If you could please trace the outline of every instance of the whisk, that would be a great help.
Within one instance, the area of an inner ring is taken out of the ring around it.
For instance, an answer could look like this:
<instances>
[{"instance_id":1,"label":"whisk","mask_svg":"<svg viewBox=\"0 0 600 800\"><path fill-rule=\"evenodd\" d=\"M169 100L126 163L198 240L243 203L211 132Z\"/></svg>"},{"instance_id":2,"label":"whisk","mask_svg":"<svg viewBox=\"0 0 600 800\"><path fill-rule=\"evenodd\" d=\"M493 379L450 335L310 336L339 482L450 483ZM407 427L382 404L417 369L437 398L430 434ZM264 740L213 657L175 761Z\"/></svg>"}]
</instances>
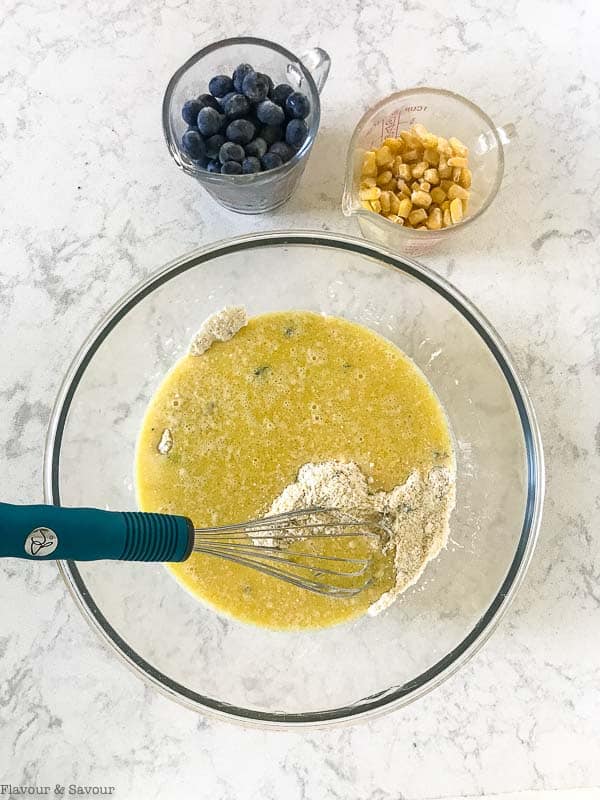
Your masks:
<instances>
[{"instance_id":1,"label":"whisk","mask_svg":"<svg viewBox=\"0 0 600 800\"><path fill-rule=\"evenodd\" d=\"M19 506L0 503L0 556L40 560L73 560L77 561L110 560L151 562L182 562L197 552L227 560L250 568L303 589L333 598L349 598L359 593L370 585L369 569L374 554L388 533L383 517L359 512L355 514L332 508L306 508L230 525L197 529L185 516L139 512L118 512L87 508L66 508L42 505ZM367 539L369 545L364 556L330 555L312 546L322 540L358 538ZM296 543L307 543L298 550Z\"/></svg>"}]
</instances>

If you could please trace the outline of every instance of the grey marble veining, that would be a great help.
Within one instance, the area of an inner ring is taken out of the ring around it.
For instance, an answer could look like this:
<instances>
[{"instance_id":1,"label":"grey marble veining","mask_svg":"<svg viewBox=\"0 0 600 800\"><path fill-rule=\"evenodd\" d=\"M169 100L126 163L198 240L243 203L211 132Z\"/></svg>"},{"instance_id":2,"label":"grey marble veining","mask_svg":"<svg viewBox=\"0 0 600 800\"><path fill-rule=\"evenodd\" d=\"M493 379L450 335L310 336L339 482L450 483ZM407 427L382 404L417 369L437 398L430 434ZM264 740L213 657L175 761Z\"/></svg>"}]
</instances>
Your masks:
<instances>
[{"instance_id":1,"label":"grey marble veining","mask_svg":"<svg viewBox=\"0 0 600 800\"><path fill-rule=\"evenodd\" d=\"M508 149L505 181L494 207L469 231L425 260L469 296L493 322L516 359L537 410L546 449L547 499L541 537L531 569L511 610L488 644L467 666L428 697L405 709L370 723L336 730L282 733L247 730L193 714L147 688L103 647L76 609L54 567L6 560L0 567L0 782L114 784L120 798L177 797L384 800L600 784L600 659L596 642L600 613L600 545L597 531L600 454L600 280L598 179L600 68L597 51L600 16L591 3L483 2L463 0L441 9L417 2L348 4L329 0L312 0L307 8L287 2L243 5L153 0L146 2L71 3L60 8L50 0L3 1L0 27L0 471L3 501L40 501L43 440L51 406L66 367L92 326L124 291L170 259L197 246L236 233L294 226L358 233L340 211L346 143L359 116L372 101L395 89L422 84L453 89L474 100L499 123L515 122L519 136ZM329 50L334 63L323 97L323 126L298 193L284 208L262 218L238 217L215 206L168 159L158 115L164 85L175 68L198 47L229 34L265 34L296 51L318 44Z\"/></svg>"}]
</instances>

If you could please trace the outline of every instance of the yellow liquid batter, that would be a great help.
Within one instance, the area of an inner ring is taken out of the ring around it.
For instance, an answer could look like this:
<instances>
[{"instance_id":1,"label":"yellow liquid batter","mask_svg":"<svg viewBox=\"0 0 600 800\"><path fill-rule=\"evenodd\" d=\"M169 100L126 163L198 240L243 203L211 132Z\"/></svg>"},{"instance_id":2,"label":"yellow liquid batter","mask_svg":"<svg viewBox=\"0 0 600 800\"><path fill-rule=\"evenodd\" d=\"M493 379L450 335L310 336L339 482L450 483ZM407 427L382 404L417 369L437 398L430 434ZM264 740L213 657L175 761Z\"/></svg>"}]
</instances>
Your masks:
<instances>
[{"instance_id":1,"label":"yellow liquid batter","mask_svg":"<svg viewBox=\"0 0 600 800\"><path fill-rule=\"evenodd\" d=\"M216 343L200 356L185 355L168 374L150 403L139 438L136 462L137 499L142 510L187 515L197 527L226 524L263 516L284 488L295 481L299 469L304 463L336 460L356 463L368 479L371 491L389 491L417 468L425 474L434 466L449 466L452 461L451 438L443 410L423 375L394 344L358 324L309 312L289 311L256 316L229 341ZM352 599L337 599L320 596L215 557L195 553L184 563L168 565L171 572L187 589L213 607L243 621L278 629L326 627L359 616L394 583L393 554L375 557L372 586ZM156 448L166 427L174 440L169 454L161 454ZM327 544L328 552L348 555L343 538Z\"/></svg>"}]
</instances>

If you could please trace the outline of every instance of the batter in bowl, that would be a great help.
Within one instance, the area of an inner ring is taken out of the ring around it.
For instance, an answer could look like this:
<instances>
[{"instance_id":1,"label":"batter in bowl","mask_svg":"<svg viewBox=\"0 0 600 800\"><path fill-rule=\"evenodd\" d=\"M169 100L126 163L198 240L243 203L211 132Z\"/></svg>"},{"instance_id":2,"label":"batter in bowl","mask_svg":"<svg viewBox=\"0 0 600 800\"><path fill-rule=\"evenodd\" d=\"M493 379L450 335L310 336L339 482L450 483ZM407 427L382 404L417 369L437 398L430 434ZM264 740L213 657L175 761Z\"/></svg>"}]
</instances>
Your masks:
<instances>
[{"instance_id":1,"label":"batter in bowl","mask_svg":"<svg viewBox=\"0 0 600 800\"><path fill-rule=\"evenodd\" d=\"M151 401L139 437L136 461L136 480L139 506L143 510L187 515L200 527L232 523L299 506L308 498L321 502L332 495L328 474L347 482L334 491L359 493L364 501L395 512L397 545L374 555L371 587L353 598L341 599L320 596L239 565L202 554L193 554L186 562L168 567L186 588L214 608L240 620L280 630L325 627L382 610L419 577L428 561L446 544L449 517L454 501L454 459L447 420L440 404L422 373L395 345L365 327L346 320L303 311L272 312L246 320L243 307L233 307L206 321L187 354L173 367ZM343 538L325 544L328 554L347 555Z\"/></svg>"}]
</instances>

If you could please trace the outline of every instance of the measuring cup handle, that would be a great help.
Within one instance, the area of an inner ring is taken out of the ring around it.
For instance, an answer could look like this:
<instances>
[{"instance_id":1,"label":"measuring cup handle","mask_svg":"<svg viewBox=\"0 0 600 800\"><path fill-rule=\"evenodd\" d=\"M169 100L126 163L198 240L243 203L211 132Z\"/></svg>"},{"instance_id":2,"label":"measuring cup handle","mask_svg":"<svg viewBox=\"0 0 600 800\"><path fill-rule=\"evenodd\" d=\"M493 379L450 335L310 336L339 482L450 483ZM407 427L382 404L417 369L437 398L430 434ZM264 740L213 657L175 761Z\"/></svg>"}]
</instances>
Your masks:
<instances>
[{"instance_id":1,"label":"measuring cup handle","mask_svg":"<svg viewBox=\"0 0 600 800\"><path fill-rule=\"evenodd\" d=\"M475 147L475 153L482 154L493 150L498 147L498 141L503 146L509 145L517 136L516 126L512 123L508 123L504 125L490 128L479 136Z\"/></svg>"},{"instance_id":2,"label":"measuring cup handle","mask_svg":"<svg viewBox=\"0 0 600 800\"><path fill-rule=\"evenodd\" d=\"M507 145L511 143L511 141L517 137L517 131L516 126L512 123L508 123L501 126L496 127L497 133L503 145Z\"/></svg>"},{"instance_id":3,"label":"measuring cup handle","mask_svg":"<svg viewBox=\"0 0 600 800\"><path fill-rule=\"evenodd\" d=\"M328 77L331 65L331 59L328 53L321 48L317 47L305 52L299 57L305 67L312 75L319 93L321 93Z\"/></svg>"}]
</instances>

